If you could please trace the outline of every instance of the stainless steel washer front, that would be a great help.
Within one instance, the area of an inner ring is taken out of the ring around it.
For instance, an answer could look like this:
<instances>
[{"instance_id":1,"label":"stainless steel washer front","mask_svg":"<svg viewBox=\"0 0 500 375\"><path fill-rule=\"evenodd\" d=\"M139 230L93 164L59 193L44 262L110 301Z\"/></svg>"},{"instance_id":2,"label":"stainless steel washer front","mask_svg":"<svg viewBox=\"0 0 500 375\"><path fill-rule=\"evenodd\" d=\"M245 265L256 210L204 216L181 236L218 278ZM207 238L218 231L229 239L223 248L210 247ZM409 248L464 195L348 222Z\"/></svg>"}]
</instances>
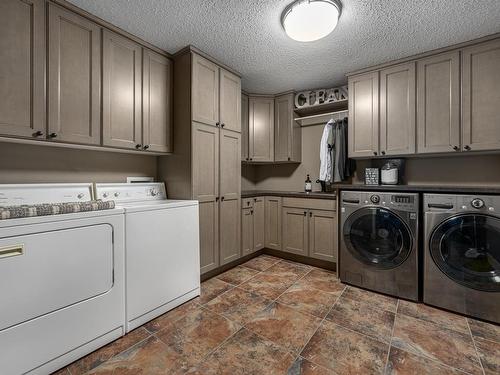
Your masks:
<instances>
[{"instance_id":1,"label":"stainless steel washer front","mask_svg":"<svg viewBox=\"0 0 500 375\"><path fill-rule=\"evenodd\" d=\"M436 306L495 322L500 324L500 197L488 196L454 195L424 194L425 229L424 270L424 302Z\"/></svg>"},{"instance_id":2,"label":"stainless steel washer front","mask_svg":"<svg viewBox=\"0 0 500 375\"><path fill-rule=\"evenodd\" d=\"M407 299L418 300L418 194L344 191L341 195L341 226L342 230L340 245L339 273L342 281L376 291Z\"/></svg>"}]
</instances>

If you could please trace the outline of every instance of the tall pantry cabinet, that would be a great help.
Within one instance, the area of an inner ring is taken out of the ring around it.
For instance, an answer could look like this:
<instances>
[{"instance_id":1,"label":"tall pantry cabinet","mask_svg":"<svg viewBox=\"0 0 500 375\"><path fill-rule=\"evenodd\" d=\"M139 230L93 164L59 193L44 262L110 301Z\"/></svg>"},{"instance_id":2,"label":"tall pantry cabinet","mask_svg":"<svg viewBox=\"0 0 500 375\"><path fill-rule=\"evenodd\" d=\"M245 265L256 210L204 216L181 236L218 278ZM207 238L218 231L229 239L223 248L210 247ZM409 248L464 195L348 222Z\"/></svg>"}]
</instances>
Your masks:
<instances>
[{"instance_id":1,"label":"tall pantry cabinet","mask_svg":"<svg viewBox=\"0 0 500 375\"><path fill-rule=\"evenodd\" d=\"M169 198L194 199L199 200L200 250L201 274L205 273L239 258L241 249L240 237L241 203L241 84L240 77L192 47L188 47L174 56L174 108L174 155L159 160L159 176L167 183Z\"/></svg>"}]
</instances>

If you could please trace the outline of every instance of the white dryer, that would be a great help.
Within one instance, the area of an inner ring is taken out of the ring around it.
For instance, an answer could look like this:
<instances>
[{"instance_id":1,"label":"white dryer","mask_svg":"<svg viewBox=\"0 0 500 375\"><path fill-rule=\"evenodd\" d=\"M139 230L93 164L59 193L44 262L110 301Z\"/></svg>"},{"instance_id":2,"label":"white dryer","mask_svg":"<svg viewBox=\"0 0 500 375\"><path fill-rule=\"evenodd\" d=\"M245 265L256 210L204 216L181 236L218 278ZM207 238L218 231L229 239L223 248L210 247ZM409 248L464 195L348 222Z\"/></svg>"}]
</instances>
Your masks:
<instances>
[{"instance_id":1,"label":"white dryer","mask_svg":"<svg viewBox=\"0 0 500 375\"><path fill-rule=\"evenodd\" d=\"M124 217L122 208L98 211L0 220L0 371L1 375L36 374L48 374L124 335ZM0 185L0 206L27 205L46 203L82 202L92 200L92 184L30 184L26 185Z\"/></svg>"},{"instance_id":2,"label":"white dryer","mask_svg":"<svg viewBox=\"0 0 500 375\"><path fill-rule=\"evenodd\" d=\"M121 207L125 209L126 265L126 310L127 332L195 297L200 294L199 214L198 201L192 200L168 200L164 183L125 183L107 184L95 184L96 198L104 200L112 199Z\"/></svg>"}]
</instances>

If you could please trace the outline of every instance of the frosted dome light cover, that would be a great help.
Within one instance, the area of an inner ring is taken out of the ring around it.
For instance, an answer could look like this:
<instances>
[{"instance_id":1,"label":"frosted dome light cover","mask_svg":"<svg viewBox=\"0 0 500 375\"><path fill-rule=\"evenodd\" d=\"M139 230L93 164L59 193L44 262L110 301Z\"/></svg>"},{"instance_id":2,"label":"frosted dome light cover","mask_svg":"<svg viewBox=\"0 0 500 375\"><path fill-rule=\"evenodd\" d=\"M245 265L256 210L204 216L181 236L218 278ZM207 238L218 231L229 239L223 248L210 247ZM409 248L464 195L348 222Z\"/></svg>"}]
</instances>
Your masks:
<instances>
[{"instance_id":1,"label":"frosted dome light cover","mask_svg":"<svg viewBox=\"0 0 500 375\"><path fill-rule=\"evenodd\" d=\"M281 21L284 29L288 36L296 41L307 42L318 40L328 35L334 30L337 25L341 10L341 3L336 0L297 0L289 5L282 13Z\"/></svg>"}]
</instances>

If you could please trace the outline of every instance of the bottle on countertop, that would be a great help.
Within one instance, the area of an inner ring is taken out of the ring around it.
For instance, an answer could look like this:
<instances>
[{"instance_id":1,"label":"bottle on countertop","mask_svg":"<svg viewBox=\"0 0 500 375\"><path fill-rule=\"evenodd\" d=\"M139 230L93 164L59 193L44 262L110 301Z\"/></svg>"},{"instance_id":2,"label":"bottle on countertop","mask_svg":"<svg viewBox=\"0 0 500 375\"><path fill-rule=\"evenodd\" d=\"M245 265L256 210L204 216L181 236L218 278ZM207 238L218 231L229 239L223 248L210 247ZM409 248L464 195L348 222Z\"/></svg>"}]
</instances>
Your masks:
<instances>
[{"instance_id":1,"label":"bottle on countertop","mask_svg":"<svg viewBox=\"0 0 500 375\"><path fill-rule=\"evenodd\" d=\"M312 192L312 182L311 182L309 174L307 174L307 177L305 181L305 192Z\"/></svg>"}]
</instances>

